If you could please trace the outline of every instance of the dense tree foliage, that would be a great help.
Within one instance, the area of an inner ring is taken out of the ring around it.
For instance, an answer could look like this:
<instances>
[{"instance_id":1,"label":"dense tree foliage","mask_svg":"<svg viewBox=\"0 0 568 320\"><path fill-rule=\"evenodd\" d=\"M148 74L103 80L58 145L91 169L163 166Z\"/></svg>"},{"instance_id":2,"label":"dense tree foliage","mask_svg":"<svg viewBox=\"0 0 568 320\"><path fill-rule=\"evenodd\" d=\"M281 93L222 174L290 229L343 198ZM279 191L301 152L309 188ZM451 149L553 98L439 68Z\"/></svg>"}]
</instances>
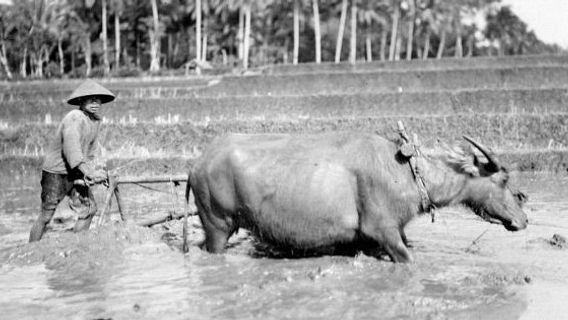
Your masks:
<instances>
[{"instance_id":1,"label":"dense tree foliage","mask_svg":"<svg viewBox=\"0 0 568 320\"><path fill-rule=\"evenodd\" d=\"M515 54L560 52L560 47L543 44L508 7L501 6L498 0L284 0L280 1L260 0L18 0L0 6L0 78L22 78L108 76L134 75L143 71L158 73L162 70L183 70L187 65L247 68L264 64L356 60L387 59L391 60L440 58L446 56L510 55ZM476 17L485 17L482 30Z\"/></svg>"}]
</instances>

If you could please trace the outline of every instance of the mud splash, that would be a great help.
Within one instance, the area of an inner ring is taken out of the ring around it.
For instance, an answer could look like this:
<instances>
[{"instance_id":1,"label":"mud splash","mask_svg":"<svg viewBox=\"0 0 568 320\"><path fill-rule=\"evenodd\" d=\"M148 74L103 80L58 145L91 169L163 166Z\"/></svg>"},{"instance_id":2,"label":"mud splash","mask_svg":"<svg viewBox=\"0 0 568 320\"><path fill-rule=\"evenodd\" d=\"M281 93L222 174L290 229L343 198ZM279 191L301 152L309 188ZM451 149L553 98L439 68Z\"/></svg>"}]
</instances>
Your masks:
<instances>
[{"instance_id":1,"label":"mud splash","mask_svg":"<svg viewBox=\"0 0 568 320\"><path fill-rule=\"evenodd\" d=\"M568 290L568 258L564 249L552 246L549 242L553 234L568 234L568 201L559 195L559 190L568 190L568 179L542 175L515 176L515 183L530 196L527 208L531 224L526 231L511 234L499 226L486 224L463 209L438 211L437 223L431 224L427 216L419 218L406 228L417 263L410 265L397 265L361 254L353 256L328 256L301 258L268 258L245 230L231 239L227 255L210 255L197 248L204 236L197 218L190 220L190 252L184 255L179 252L181 229L180 222L171 222L152 228L142 228L132 224L110 223L85 233L76 234L65 231L72 218L63 214L43 241L32 244L26 243L29 226L39 202L33 180L22 187L1 185L0 191L3 201L0 208L0 285L4 289L0 296L0 309L7 318L27 319L96 318L128 319L133 318L203 319L228 318L251 319L357 319L361 318L408 319L533 319L566 315L565 301ZM182 205L171 195L133 189L124 191L131 219L162 210L181 210ZM484 232L479 241L471 242Z\"/></svg>"}]
</instances>

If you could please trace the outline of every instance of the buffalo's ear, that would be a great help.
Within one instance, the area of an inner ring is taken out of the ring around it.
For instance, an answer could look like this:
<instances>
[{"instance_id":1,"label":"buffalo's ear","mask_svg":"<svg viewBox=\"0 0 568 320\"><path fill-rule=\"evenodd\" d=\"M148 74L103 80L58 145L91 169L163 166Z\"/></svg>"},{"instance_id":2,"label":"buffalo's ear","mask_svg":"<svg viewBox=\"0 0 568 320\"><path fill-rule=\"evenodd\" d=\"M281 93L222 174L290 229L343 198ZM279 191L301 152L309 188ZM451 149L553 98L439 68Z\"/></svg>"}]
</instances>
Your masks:
<instances>
[{"instance_id":1,"label":"buffalo's ear","mask_svg":"<svg viewBox=\"0 0 568 320\"><path fill-rule=\"evenodd\" d=\"M478 177L480 176L480 172L478 164L479 162L477 156L473 155L471 159L472 159L471 162L467 162L463 164L461 168L463 172L471 176L472 177Z\"/></svg>"},{"instance_id":2,"label":"buffalo's ear","mask_svg":"<svg viewBox=\"0 0 568 320\"><path fill-rule=\"evenodd\" d=\"M461 169L463 169L463 172L471 176L472 177L479 177L480 175L479 169L477 167L473 166L465 166Z\"/></svg>"}]
</instances>

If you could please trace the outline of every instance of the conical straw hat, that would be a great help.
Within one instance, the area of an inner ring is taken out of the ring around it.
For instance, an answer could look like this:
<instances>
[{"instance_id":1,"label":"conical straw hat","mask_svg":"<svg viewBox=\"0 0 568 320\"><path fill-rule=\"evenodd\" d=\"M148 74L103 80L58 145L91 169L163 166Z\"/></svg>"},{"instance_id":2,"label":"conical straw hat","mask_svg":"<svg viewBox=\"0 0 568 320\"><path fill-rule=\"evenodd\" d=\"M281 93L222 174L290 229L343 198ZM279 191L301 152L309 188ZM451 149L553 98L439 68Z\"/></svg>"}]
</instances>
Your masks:
<instances>
[{"instance_id":1,"label":"conical straw hat","mask_svg":"<svg viewBox=\"0 0 568 320\"><path fill-rule=\"evenodd\" d=\"M112 101L115 99L115 95L103 86L92 80L88 79L73 91L67 100L68 103L72 105L80 105L82 100L86 97L91 96L97 96L101 99L101 103L107 103Z\"/></svg>"}]
</instances>

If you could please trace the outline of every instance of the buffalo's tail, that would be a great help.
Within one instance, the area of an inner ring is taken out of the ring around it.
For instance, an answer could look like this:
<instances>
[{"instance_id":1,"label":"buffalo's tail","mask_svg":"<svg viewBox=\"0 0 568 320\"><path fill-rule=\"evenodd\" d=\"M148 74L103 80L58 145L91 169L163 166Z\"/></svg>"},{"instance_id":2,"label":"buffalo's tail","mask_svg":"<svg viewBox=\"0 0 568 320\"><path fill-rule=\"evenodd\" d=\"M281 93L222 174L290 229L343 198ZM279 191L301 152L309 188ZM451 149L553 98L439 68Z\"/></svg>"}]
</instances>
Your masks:
<instances>
[{"instance_id":1,"label":"buffalo's tail","mask_svg":"<svg viewBox=\"0 0 568 320\"><path fill-rule=\"evenodd\" d=\"M191 187L191 172L192 170L190 168L186 184L185 200L185 205L183 225L183 240L182 249L183 253L187 253L189 249L188 246L187 240L188 234L188 226L189 206L189 202Z\"/></svg>"},{"instance_id":2,"label":"buffalo's tail","mask_svg":"<svg viewBox=\"0 0 568 320\"><path fill-rule=\"evenodd\" d=\"M188 204L190 196L191 186L191 169L190 169L187 180L185 194L186 204Z\"/></svg>"}]
</instances>

